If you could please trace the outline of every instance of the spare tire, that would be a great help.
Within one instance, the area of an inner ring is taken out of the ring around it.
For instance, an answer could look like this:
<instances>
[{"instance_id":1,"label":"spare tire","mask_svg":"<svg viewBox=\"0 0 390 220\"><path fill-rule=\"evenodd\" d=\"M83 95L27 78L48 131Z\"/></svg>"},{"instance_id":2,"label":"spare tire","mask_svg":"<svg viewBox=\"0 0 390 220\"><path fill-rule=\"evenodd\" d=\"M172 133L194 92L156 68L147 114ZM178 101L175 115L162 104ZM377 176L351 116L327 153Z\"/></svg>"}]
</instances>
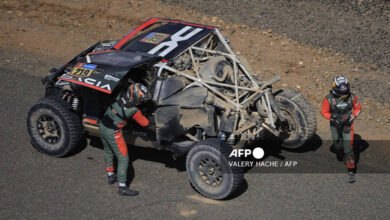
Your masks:
<instances>
[{"instance_id":1,"label":"spare tire","mask_svg":"<svg viewBox=\"0 0 390 220\"><path fill-rule=\"evenodd\" d=\"M39 100L30 110L27 117L27 129L33 146L40 152L56 157L64 157L73 151L79 144L83 137L83 129L80 118L76 113L72 111L68 103L58 98L52 97L46 97Z\"/></svg>"},{"instance_id":2,"label":"spare tire","mask_svg":"<svg viewBox=\"0 0 390 220\"><path fill-rule=\"evenodd\" d=\"M281 121L278 119L275 124L280 133L279 138L283 147L293 149L301 147L307 140L311 139L316 131L317 125L316 114L314 109L310 102L299 92L289 88L285 88L275 93L275 98L279 105L282 116L287 120Z\"/></svg>"}]
</instances>

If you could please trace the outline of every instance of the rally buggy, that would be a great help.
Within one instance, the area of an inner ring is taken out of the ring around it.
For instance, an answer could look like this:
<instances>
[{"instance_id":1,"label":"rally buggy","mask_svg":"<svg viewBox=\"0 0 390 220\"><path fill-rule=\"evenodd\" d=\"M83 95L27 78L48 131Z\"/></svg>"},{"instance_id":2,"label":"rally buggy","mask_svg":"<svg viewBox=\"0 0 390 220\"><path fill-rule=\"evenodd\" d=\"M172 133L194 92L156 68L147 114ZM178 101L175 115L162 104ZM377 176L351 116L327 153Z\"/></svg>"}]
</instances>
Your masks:
<instances>
[{"instance_id":1,"label":"rally buggy","mask_svg":"<svg viewBox=\"0 0 390 220\"><path fill-rule=\"evenodd\" d=\"M114 96L133 82L138 82L147 86L152 94L152 101L140 107L142 111L150 120L151 124L147 129L130 122L124 129L124 134L127 144L132 145L168 150L177 156L186 156L186 169L192 184L197 191L203 195L215 199L223 199L231 195L239 186L243 178L243 173L241 169L229 166L229 161L240 159L228 157L233 148L243 148L268 134L277 138L282 146L288 148L298 148L311 138L316 129L316 115L309 101L298 92L291 89L272 91L272 85L281 79L277 76L269 80L262 80L258 74L253 74L249 69L244 59L238 57L232 50L228 40L224 38L216 27L185 22L178 20L152 18L131 31L119 41L108 41L98 42L82 52L58 69L52 69L50 74L42 79L45 89L45 97L39 100L28 113L27 125L33 146L43 153L58 157L66 156L77 148L85 133L98 136L98 123Z\"/></svg>"}]
</instances>

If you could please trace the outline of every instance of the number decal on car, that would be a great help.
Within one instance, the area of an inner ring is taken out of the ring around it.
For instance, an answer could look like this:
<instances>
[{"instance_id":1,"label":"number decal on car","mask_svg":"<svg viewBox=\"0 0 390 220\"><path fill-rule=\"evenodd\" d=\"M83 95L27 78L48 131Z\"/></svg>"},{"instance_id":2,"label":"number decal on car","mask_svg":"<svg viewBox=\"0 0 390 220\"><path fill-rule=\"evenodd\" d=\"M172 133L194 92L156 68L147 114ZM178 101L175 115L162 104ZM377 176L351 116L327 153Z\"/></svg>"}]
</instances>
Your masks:
<instances>
[{"instance_id":1,"label":"number decal on car","mask_svg":"<svg viewBox=\"0 0 390 220\"><path fill-rule=\"evenodd\" d=\"M96 65L83 63L78 63L74 68L70 74L69 75L76 77L89 77L92 73L93 71L96 67Z\"/></svg>"}]
</instances>

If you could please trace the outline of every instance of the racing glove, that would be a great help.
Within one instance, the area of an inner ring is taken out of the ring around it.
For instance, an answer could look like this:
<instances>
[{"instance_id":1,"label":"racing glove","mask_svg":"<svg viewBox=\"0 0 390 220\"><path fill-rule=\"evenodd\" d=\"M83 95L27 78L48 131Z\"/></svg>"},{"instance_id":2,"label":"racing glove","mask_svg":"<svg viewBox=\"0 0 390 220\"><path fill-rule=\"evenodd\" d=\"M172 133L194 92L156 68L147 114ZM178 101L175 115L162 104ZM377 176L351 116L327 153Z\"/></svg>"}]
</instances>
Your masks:
<instances>
[{"instance_id":1,"label":"racing glove","mask_svg":"<svg viewBox=\"0 0 390 220\"><path fill-rule=\"evenodd\" d=\"M342 125L347 124L345 123L349 122L349 117L346 115L344 115L339 119L339 123Z\"/></svg>"},{"instance_id":2,"label":"racing glove","mask_svg":"<svg viewBox=\"0 0 390 220\"><path fill-rule=\"evenodd\" d=\"M335 115L331 115L330 120L331 121L337 125L337 126L340 125L340 122Z\"/></svg>"},{"instance_id":3,"label":"racing glove","mask_svg":"<svg viewBox=\"0 0 390 220\"><path fill-rule=\"evenodd\" d=\"M348 122L351 123L352 123L355 118L356 118L354 114L351 114L348 119Z\"/></svg>"}]
</instances>

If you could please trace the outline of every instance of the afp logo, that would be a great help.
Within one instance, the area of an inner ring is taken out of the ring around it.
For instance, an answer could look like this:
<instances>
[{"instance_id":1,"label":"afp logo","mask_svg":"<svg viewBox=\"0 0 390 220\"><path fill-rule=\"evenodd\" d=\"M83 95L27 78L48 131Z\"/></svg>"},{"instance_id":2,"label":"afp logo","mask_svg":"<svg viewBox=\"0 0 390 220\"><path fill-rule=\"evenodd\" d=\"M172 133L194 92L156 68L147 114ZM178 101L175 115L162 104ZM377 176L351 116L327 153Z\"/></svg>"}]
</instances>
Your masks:
<instances>
[{"instance_id":1,"label":"afp logo","mask_svg":"<svg viewBox=\"0 0 390 220\"><path fill-rule=\"evenodd\" d=\"M264 151L261 147L257 147L252 150L250 149L233 149L229 156L230 157L242 157L247 158L245 157L253 156L253 158L258 159L262 159L264 156Z\"/></svg>"}]
</instances>

